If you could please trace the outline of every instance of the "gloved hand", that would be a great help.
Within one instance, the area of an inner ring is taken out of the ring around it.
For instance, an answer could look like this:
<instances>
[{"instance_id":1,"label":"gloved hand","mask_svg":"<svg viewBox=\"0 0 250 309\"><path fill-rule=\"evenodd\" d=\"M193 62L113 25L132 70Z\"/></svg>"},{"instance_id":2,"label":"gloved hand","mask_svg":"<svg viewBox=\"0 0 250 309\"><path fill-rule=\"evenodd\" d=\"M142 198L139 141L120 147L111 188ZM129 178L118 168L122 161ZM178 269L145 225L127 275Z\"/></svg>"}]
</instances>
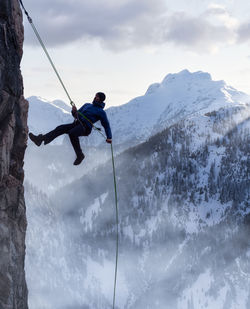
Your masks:
<instances>
[{"instance_id":1,"label":"gloved hand","mask_svg":"<svg viewBox=\"0 0 250 309\"><path fill-rule=\"evenodd\" d=\"M112 143L112 139L106 139L106 142L110 144Z\"/></svg>"},{"instance_id":2,"label":"gloved hand","mask_svg":"<svg viewBox=\"0 0 250 309\"><path fill-rule=\"evenodd\" d=\"M77 109L75 105L73 105L72 108L71 113L74 118L77 118Z\"/></svg>"}]
</instances>

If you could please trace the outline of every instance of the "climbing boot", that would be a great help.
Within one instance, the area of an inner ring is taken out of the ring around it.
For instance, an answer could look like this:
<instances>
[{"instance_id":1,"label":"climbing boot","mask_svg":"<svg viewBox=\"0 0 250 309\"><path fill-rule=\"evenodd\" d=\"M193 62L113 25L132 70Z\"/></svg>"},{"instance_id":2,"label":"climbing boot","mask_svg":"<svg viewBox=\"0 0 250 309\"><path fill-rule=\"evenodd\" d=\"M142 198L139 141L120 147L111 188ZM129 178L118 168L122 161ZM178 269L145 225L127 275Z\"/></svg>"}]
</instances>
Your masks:
<instances>
[{"instance_id":1,"label":"climbing boot","mask_svg":"<svg viewBox=\"0 0 250 309\"><path fill-rule=\"evenodd\" d=\"M78 155L77 156L77 157L73 164L75 165L79 165L85 157L86 156L82 153Z\"/></svg>"},{"instance_id":2,"label":"climbing boot","mask_svg":"<svg viewBox=\"0 0 250 309\"><path fill-rule=\"evenodd\" d=\"M41 134L37 135L37 136L31 133L29 133L29 138L38 146L40 146L42 143L44 139L43 140L43 135Z\"/></svg>"}]
</instances>

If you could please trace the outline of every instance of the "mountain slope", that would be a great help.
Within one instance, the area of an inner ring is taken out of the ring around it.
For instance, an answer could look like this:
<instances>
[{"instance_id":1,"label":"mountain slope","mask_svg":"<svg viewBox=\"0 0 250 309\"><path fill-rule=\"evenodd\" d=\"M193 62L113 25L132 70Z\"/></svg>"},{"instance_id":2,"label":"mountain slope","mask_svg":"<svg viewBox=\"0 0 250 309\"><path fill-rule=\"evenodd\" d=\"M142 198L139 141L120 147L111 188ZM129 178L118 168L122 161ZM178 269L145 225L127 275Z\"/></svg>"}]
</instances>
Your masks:
<instances>
[{"instance_id":1,"label":"mountain slope","mask_svg":"<svg viewBox=\"0 0 250 309\"><path fill-rule=\"evenodd\" d=\"M250 105L239 103L200 115L192 115L157 134L146 142L124 152L116 157L116 163L119 205L119 224L120 246L117 303L119 308L176 308L180 309L187 308L197 309L204 308L213 308L248 309L250 302L250 273L249 268L250 244L248 235L250 223L249 185ZM76 296L81 290L82 296L78 304L87 308L102 308L111 303L115 249L115 229L114 190L112 180L111 161L86 176L59 191L53 198L55 206L60 213L64 232L70 240L69 258L67 266L67 273L73 268L75 275L71 278L76 284ZM86 269L86 278L79 279L77 272L82 273L82 269Z\"/></svg>"},{"instance_id":2,"label":"mountain slope","mask_svg":"<svg viewBox=\"0 0 250 309\"><path fill-rule=\"evenodd\" d=\"M192 132L203 135L199 125L201 121L200 117L189 119L170 128L154 137L146 143L124 153L116 161L119 193L120 231L121 242L120 247L120 273L126 277L126 286L129 292L126 303L120 308L188 308L193 302L193 308L220 308L247 308L250 300L249 259L250 242L248 238L250 205L249 204L249 106L229 110L223 109L205 116L207 124L204 137L206 142L196 145L196 137ZM82 239L93 239L97 247L109 251L115 246L108 241L114 234L113 183L107 184L107 179L113 179L108 165L103 169L71 186L69 192L77 197L74 202L67 202L67 187L58 197L65 214L65 222L68 226L68 215L78 223L78 230L82 230ZM96 210L92 210L92 216L89 216L90 207L102 194L106 194L104 201L100 201ZM200 289L198 293L196 286Z\"/></svg>"}]
</instances>

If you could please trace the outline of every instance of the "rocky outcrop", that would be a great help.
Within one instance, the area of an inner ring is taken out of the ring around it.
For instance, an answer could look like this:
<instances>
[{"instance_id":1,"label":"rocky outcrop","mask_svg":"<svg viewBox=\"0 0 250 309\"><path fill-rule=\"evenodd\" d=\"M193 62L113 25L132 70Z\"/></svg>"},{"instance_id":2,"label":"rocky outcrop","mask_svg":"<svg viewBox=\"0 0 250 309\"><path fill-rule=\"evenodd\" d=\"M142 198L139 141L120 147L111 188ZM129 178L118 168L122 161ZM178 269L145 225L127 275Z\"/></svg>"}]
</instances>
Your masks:
<instances>
[{"instance_id":1,"label":"rocky outcrop","mask_svg":"<svg viewBox=\"0 0 250 309\"><path fill-rule=\"evenodd\" d=\"M26 146L27 134L27 119L28 103L23 97L23 85L20 67L20 63L22 56L23 33L22 16L18 0L0 0L0 309L24 309L28 308L27 301L27 288L25 278L24 266L25 252L26 215L25 208L23 182L24 177L23 164L24 154Z\"/></svg>"}]
</instances>

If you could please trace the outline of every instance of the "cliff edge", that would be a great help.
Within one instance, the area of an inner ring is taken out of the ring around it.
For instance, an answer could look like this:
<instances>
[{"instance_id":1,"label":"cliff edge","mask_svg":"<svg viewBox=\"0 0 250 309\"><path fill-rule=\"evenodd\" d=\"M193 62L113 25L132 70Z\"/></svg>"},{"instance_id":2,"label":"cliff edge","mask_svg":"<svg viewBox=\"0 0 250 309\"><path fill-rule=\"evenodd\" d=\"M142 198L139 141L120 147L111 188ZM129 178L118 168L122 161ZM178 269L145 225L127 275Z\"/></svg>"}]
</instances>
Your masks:
<instances>
[{"instance_id":1,"label":"cliff edge","mask_svg":"<svg viewBox=\"0 0 250 309\"><path fill-rule=\"evenodd\" d=\"M22 57L23 35L22 14L18 0L0 0L0 309L27 309L27 288L25 278L24 265L25 253L26 215L23 184L24 175L23 166L23 162L27 139L27 121L28 103L23 97L23 85L20 67L20 62Z\"/></svg>"}]
</instances>

